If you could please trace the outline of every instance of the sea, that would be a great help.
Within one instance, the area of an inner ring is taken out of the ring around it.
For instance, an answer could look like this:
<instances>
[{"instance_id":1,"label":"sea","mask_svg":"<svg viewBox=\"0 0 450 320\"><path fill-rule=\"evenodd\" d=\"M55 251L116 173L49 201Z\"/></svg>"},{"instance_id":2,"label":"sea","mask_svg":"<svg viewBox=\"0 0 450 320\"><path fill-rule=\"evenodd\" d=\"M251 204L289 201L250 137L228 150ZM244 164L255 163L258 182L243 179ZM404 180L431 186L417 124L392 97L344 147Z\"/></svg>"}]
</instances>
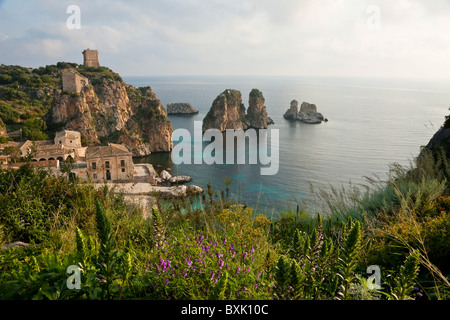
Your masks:
<instances>
[{"instance_id":1,"label":"sea","mask_svg":"<svg viewBox=\"0 0 450 320\"><path fill-rule=\"evenodd\" d=\"M124 77L124 81L136 87L150 86L165 107L170 103L182 102L191 104L200 112L196 115L182 116L173 115L169 116L173 129L187 129L194 138L194 122L203 120L216 97L228 88L241 91L244 105L248 108L249 94L254 87L263 93L268 114L275 122L267 130L277 129L279 134L279 169L275 175L262 175L260 169L269 165L257 164L173 164L171 153L156 153L134 161L152 163L158 172L164 169L170 171L172 175L187 175L193 178L192 184L206 188L209 182L216 191L227 189L225 180L231 180L229 187L230 197L250 206L259 212L273 217L284 211L300 209L310 211L328 210L316 191L353 186L364 188L368 183L367 177L383 180L387 179L390 165L396 163L407 167L419 153L421 146L425 146L443 123L450 107L450 80L430 80L328 77L260 76L149 76L145 77ZM329 121L316 125L287 120L282 117L294 99L300 103L305 102L315 104L317 108Z\"/></svg>"}]
</instances>

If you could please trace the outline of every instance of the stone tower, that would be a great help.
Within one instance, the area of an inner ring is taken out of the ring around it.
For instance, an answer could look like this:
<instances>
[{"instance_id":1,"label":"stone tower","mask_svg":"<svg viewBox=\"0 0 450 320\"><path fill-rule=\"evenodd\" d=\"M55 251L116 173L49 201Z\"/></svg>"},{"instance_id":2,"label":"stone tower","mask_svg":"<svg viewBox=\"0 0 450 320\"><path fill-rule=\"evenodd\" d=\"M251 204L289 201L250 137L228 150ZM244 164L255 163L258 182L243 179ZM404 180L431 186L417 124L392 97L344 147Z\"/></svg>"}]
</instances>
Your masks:
<instances>
[{"instance_id":1,"label":"stone tower","mask_svg":"<svg viewBox=\"0 0 450 320\"><path fill-rule=\"evenodd\" d=\"M91 67L99 67L98 55L98 51L96 50L91 50L88 48L82 52L84 57L84 66Z\"/></svg>"}]
</instances>

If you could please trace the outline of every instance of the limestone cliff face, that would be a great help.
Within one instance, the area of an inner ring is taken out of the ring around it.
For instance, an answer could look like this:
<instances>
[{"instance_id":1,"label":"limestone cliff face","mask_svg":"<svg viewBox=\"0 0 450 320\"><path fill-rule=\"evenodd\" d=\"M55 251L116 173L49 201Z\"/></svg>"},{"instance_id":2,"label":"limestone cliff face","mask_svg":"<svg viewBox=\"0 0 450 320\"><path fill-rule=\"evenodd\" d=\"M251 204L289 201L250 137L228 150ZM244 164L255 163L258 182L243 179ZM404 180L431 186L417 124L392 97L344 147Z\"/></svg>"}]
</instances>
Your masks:
<instances>
[{"instance_id":1,"label":"limestone cliff face","mask_svg":"<svg viewBox=\"0 0 450 320\"><path fill-rule=\"evenodd\" d=\"M109 81L103 78L100 84L94 86L94 89L99 101L101 101L95 109L92 110L99 116L96 117L100 125L97 129L98 134L101 136L107 136L117 131L123 130L125 127L132 114L132 110L129 98L127 93L126 86L122 81Z\"/></svg>"},{"instance_id":2,"label":"limestone cliff face","mask_svg":"<svg viewBox=\"0 0 450 320\"><path fill-rule=\"evenodd\" d=\"M249 98L249 106L247 112L247 119L250 127L257 129L267 129L268 125L268 117L266 108L265 104L265 100L262 92L257 89L253 89L250 93Z\"/></svg>"},{"instance_id":3,"label":"limestone cliff face","mask_svg":"<svg viewBox=\"0 0 450 320\"><path fill-rule=\"evenodd\" d=\"M136 126L140 129L140 135L149 146L152 152L166 152L173 149L172 135L173 131L171 123L163 106L157 96L150 87L145 87L137 89L130 86L128 88L130 92L134 92L139 91L140 95L138 99L132 101L133 118L129 121L128 128L131 131L135 130Z\"/></svg>"},{"instance_id":4,"label":"limestone cliff face","mask_svg":"<svg viewBox=\"0 0 450 320\"><path fill-rule=\"evenodd\" d=\"M66 129L75 130L80 132L83 139L92 143L93 144L98 144L100 143L96 128L96 122L93 116L93 112L98 108L99 101L92 87L87 86L82 88L81 92L78 94L70 94L57 90L54 93L54 103L52 108L46 117L48 122L62 126Z\"/></svg>"},{"instance_id":5,"label":"limestone cliff face","mask_svg":"<svg viewBox=\"0 0 450 320\"><path fill-rule=\"evenodd\" d=\"M242 102L242 96L240 92L229 88L219 95L214 101L210 110L203 121L203 131L213 128L218 129L222 132L226 131L228 129L240 130L239 129L245 130L249 127L245 113L245 107Z\"/></svg>"},{"instance_id":6,"label":"limestone cliff face","mask_svg":"<svg viewBox=\"0 0 450 320\"><path fill-rule=\"evenodd\" d=\"M83 139L93 145L103 142L113 142L126 144L135 156L144 156L154 152L168 152L172 150L172 127L165 111L155 93L149 88L135 88L118 79L92 78L82 86L80 93L70 93L60 90L55 90L53 106L45 118L49 122L61 128L80 131Z\"/></svg>"},{"instance_id":7,"label":"limestone cliff face","mask_svg":"<svg viewBox=\"0 0 450 320\"><path fill-rule=\"evenodd\" d=\"M0 117L0 135L6 135L7 133L6 127L4 123Z\"/></svg>"}]
</instances>

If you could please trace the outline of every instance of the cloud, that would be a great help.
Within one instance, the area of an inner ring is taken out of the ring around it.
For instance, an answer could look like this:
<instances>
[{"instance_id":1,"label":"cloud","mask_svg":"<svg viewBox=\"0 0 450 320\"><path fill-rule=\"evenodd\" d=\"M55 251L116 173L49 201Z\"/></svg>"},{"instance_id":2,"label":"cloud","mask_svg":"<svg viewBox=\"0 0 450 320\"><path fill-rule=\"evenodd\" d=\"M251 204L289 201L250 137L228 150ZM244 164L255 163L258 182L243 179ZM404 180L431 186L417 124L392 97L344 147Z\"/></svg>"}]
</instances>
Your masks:
<instances>
[{"instance_id":1,"label":"cloud","mask_svg":"<svg viewBox=\"0 0 450 320\"><path fill-rule=\"evenodd\" d=\"M21 7L13 1L4 2L0 13L1 33L0 57L4 63L34 66L54 63L61 60L81 62L81 51L88 47L100 51L100 62L125 75L172 74L261 74L284 75L316 75L437 76L446 76L445 69L449 62L448 46L450 35L443 30L450 30L450 2L443 0L435 0L431 3L419 0L326 0L322 1L304 0L195 0L137 1L129 2L115 0L90 2L86 0L76 1L81 9L81 30L69 30L65 24L67 17L66 8L72 1L43 0L39 1L23 0ZM366 23L374 14L366 10L371 6L379 7L380 29L371 30Z\"/></svg>"}]
</instances>

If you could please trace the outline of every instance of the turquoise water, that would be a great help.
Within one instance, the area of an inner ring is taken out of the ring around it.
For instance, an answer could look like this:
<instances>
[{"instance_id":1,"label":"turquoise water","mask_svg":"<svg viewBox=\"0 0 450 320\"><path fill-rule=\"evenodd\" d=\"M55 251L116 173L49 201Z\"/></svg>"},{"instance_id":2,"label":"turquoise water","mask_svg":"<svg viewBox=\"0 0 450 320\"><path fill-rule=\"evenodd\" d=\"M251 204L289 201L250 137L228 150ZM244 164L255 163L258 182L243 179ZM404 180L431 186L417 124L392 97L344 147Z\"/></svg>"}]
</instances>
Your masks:
<instances>
[{"instance_id":1,"label":"turquoise water","mask_svg":"<svg viewBox=\"0 0 450 320\"><path fill-rule=\"evenodd\" d=\"M187 128L193 136L194 121L202 121L217 96L226 89L235 89L241 91L244 104L248 108L248 96L253 87L261 90L265 98L268 114L276 123L268 129L278 129L280 136L280 164L278 173L273 176L261 176L260 165L173 165L170 154L153 154L148 158L136 160L152 162L158 170L170 168L173 174L193 176L193 184L205 187L209 181L217 189L225 188L223 181L225 177L233 179L230 189L236 198L267 213L295 207L299 203L305 207L319 210L320 205L310 191L310 183L316 188L323 187L365 183L364 175L386 177L390 163L396 162L406 165L418 154L422 145L426 145L433 135L442 124L450 106L450 80L437 81L332 78L260 77L187 77L124 77L125 82L135 86L151 86L164 106L176 102L188 102L201 112L192 116L170 116L173 128ZM318 125L311 125L284 120L283 115L293 99L316 104L320 112L331 121Z\"/></svg>"}]
</instances>

